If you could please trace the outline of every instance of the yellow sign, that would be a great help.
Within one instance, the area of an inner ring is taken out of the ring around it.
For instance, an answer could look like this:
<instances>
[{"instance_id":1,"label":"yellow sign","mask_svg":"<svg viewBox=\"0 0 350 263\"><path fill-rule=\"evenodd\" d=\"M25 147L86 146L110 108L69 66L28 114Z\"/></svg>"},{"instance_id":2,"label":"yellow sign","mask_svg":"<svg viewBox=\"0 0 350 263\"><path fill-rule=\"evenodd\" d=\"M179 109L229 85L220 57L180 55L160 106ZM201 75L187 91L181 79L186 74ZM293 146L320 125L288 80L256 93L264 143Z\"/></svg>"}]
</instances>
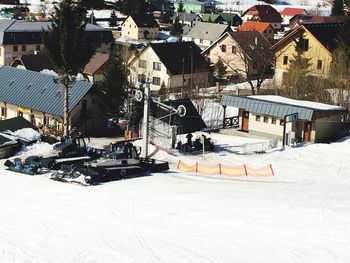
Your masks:
<instances>
[{"instance_id":1,"label":"yellow sign","mask_svg":"<svg viewBox=\"0 0 350 263\"><path fill-rule=\"evenodd\" d=\"M18 106L18 111L24 112L31 113L31 110L28 108L26 108Z\"/></svg>"}]
</instances>

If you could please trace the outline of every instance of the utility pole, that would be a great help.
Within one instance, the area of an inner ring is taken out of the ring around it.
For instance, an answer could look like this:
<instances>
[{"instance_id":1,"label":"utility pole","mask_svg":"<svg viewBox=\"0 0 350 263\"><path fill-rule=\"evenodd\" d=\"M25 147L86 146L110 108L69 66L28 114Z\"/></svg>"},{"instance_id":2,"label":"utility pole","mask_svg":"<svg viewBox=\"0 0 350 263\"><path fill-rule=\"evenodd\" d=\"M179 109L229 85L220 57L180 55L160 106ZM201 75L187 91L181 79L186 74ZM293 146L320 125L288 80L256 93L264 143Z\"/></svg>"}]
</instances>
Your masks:
<instances>
[{"instance_id":1,"label":"utility pole","mask_svg":"<svg viewBox=\"0 0 350 263\"><path fill-rule=\"evenodd\" d=\"M193 50L191 45L190 47L190 51L191 55L190 53L191 57L191 91L192 93L193 85Z\"/></svg>"},{"instance_id":2,"label":"utility pole","mask_svg":"<svg viewBox=\"0 0 350 263\"><path fill-rule=\"evenodd\" d=\"M181 94L181 98L183 98L184 87L185 79L185 55L182 59L182 87Z\"/></svg>"},{"instance_id":3,"label":"utility pole","mask_svg":"<svg viewBox=\"0 0 350 263\"><path fill-rule=\"evenodd\" d=\"M149 125L149 92L150 86L150 82L149 78L145 84L144 93L144 107L143 126L142 139L143 139L142 143L142 147L141 151L143 159L148 157L148 145Z\"/></svg>"}]
</instances>

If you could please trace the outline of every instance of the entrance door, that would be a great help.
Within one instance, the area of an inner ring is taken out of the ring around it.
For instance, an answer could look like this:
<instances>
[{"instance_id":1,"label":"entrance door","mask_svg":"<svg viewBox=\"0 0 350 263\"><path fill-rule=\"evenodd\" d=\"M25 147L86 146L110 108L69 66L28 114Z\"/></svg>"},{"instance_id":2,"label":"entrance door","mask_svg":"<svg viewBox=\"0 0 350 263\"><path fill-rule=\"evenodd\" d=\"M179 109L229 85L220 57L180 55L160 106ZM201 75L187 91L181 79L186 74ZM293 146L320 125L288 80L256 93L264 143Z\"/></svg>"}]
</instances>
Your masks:
<instances>
[{"instance_id":1,"label":"entrance door","mask_svg":"<svg viewBox=\"0 0 350 263\"><path fill-rule=\"evenodd\" d=\"M242 130L248 132L249 130L249 112L247 111L243 111L242 120Z\"/></svg>"},{"instance_id":2,"label":"entrance door","mask_svg":"<svg viewBox=\"0 0 350 263\"><path fill-rule=\"evenodd\" d=\"M310 141L311 139L311 138L312 122L305 122L304 125L304 131L303 140L306 141Z\"/></svg>"}]
</instances>

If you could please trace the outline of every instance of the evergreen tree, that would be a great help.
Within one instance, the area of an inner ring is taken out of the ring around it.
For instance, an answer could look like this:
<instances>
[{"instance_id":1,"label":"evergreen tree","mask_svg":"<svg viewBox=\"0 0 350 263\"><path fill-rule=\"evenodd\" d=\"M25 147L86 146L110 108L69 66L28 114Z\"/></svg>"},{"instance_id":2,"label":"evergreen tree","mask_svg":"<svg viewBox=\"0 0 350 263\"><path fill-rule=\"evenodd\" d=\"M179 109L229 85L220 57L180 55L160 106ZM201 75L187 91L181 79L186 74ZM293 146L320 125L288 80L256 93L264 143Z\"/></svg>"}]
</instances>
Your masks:
<instances>
[{"instance_id":1,"label":"evergreen tree","mask_svg":"<svg viewBox=\"0 0 350 263\"><path fill-rule=\"evenodd\" d=\"M115 10L113 10L110 17L109 22L109 26L113 28L117 26L117 16Z\"/></svg>"},{"instance_id":2,"label":"evergreen tree","mask_svg":"<svg viewBox=\"0 0 350 263\"><path fill-rule=\"evenodd\" d=\"M333 3L333 5L331 13L332 16L340 16L344 15L344 10L343 12L344 6L344 0L334 0Z\"/></svg>"},{"instance_id":3,"label":"evergreen tree","mask_svg":"<svg viewBox=\"0 0 350 263\"><path fill-rule=\"evenodd\" d=\"M177 12L180 13L181 13L185 12L184 7L184 5L182 1L180 1L178 7Z\"/></svg>"},{"instance_id":4,"label":"evergreen tree","mask_svg":"<svg viewBox=\"0 0 350 263\"><path fill-rule=\"evenodd\" d=\"M216 76L221 79L222 78L225 76L227 70L227 66L224 65L226 64L224 64L222 59L220 57L216 63L215 62L214 68Z\"/></svg>"},{"instance_id":5,"label":"evergreen tree","mask_svg":"<svg viewBox=\"0 0 350 263\"><path fill-rule=\"evenodd\" d=\"M138 14L142 14L146 12L148 4L147 4L146 0L118 0L116 3L116 9L122 13L127 14L125 15Z\"/></svg>"},{"instance_id":6,"label":"evergreen tree","mask_svg":"<svg viewBox=\"0 0 350 263\"><path fill-rule=\"evenodd\" d=\"M85 15L78 6L72 3L72 0L64 0L54 7L53 22L48 32L42 32L42 37L45 49L48 56L53 65L55 70L59 75L58 80L64 87L64 132L67 137L69 133L69 87L75 82L75 78L78 73L82 71L86 64L88 63L95 52L96 47L88 37L85 30L86 24L84 21Z\"/></svg>"},{"instance_id":7,"label":"evergreen tree","mask_svg":"<svg viewBox=\"0 0 350 263\"><path fill-rule=\"evenodd\" d=\"M179 18L180 17L176 17L172 26L170 30L170 35L175 36L180 36L183 32L183 25L180 23Z\"/></svg>"},{"instance_id":8,"label":"evergreen tree","mask_svg":"<svg viewBox=\"0 0 350 263\"><path fill-rule=\"evenodd\" d=\"M125 68L124 61L121 50L117 48L112 52L108 67L104 74L104 78L102 82L98 83L97 87L101 91L101 95L102 99L101 107L103 111L103 115L108 118L119 115L125 103L127 96L126 90L127 82L127 77Z\"/></svg>"}]
</instances>

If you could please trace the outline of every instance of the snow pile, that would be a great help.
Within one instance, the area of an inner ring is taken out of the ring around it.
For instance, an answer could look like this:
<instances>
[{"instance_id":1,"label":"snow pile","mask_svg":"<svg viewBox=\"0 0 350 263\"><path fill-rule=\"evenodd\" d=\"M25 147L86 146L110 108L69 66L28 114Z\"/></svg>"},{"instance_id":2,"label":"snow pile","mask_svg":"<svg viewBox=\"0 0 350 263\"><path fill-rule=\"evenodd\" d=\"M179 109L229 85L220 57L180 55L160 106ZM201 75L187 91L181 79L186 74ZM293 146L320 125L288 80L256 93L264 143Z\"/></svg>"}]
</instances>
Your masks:
<instances>
[{"instance_id":1,"label":"snow pile","mask_svg":"<svg viewBox=\"0 0 350 263\"><path fill-rule=\"evenodd\" d=\"M15 141L19 139L23 141L29 142L34 141L40 140L41 136L41 134L33 129L31 128L25 128L12 132L14 131L7 130L9 131L1 132L0 135L1 135L7 138Z\"/></svg>"}]
</instances>

